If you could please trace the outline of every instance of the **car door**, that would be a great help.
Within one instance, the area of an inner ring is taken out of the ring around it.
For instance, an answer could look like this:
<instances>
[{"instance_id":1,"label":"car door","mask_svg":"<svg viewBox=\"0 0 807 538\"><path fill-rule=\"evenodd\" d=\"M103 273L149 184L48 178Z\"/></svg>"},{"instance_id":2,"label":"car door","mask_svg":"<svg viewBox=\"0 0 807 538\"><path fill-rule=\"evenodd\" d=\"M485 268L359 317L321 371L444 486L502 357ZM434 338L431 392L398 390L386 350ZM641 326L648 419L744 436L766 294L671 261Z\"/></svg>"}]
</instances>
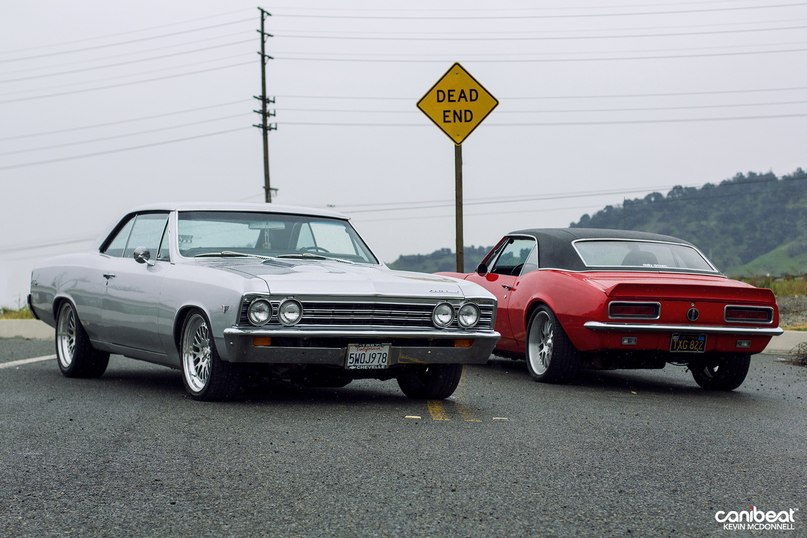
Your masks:
<instances>
[{"instance_id":1,"label":"car door","mask_svg":"<svg viewBox=\"0 0 807 538\"><path fill-rule=\"evenodd\" d=\"M515 339L513 328L519 326L522 313L513 311L511 304L512 297L518 292L518 280L521 275L537 267L537 251L535 238L527 236L506 236L485 260L487 270L482 273L472 273L467 279L483 286L496 296L497 302L497 309L496 330L502 335L499 347L514 349L519 346Z\"/></svg>"},{"instance_id":2,"label":"car door","mask_svg":"<svg viewBox=\"0 0 807 538\"><path fill-rule=\"evenodd\" d=\"M136 215L121 255L116 257L111 257L104 276L107 282L103 306L107 337L111 343L133 349L157 352L161 349L160 339L158 335L158 307L164 279L163 275L167 260L163 259L160 248L165 233L168 216L168 212L150 212ZM137 248L145 248L149 250L152 259L147 263L138 263L132 255Z\"/></svg>"}]
</instances>

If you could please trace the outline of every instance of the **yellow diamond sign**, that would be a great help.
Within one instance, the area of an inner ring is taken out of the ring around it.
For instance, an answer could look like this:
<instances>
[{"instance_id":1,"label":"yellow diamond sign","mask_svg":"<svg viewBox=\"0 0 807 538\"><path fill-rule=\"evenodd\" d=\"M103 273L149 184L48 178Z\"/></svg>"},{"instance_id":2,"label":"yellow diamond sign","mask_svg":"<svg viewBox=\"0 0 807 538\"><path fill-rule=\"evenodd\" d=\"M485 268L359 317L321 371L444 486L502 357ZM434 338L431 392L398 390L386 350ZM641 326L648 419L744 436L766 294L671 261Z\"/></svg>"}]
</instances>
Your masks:
<instances>
[{"instance_id":1,"label":"yellow diamond sign","mask_svg":"<svg viewBox=\"0 0 807 538\"><path fill-rule=\"evenodd\" d=\"M444 132L458 145L483 121L499 103L476 79L474 79L459 63L455 63L417 103L417 107L422 111Z\"/></svg>"}]
</instances>

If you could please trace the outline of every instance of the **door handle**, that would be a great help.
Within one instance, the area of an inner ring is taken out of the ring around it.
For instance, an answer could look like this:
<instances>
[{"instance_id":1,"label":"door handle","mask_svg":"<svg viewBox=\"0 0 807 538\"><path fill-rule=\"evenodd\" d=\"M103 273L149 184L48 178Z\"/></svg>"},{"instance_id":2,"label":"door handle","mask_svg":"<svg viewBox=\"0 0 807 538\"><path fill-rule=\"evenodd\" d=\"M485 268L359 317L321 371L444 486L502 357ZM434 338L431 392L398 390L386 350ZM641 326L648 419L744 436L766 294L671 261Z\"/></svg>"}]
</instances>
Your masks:
<instances>
[{"instance_id":1,"label":"door handle","mask_svg":"<svg viewBox=\"0 0 807 538\"><path fill-rule=\"evenodd\" d=\"M111 273L105 273L104 272L103 277L108 280L114 278L115 278L116 275Z\"/></svg>"},{"instance_id":2,"label":"door handle","mask_svg":"<svg viewBox=\"0 0 807 538\"><path fill-rule=\"evenodd\" d=\"M511 291L515 290L515 288L505 284L500 285L507 290L510 291Z\"/></svg>"}]
</instances>

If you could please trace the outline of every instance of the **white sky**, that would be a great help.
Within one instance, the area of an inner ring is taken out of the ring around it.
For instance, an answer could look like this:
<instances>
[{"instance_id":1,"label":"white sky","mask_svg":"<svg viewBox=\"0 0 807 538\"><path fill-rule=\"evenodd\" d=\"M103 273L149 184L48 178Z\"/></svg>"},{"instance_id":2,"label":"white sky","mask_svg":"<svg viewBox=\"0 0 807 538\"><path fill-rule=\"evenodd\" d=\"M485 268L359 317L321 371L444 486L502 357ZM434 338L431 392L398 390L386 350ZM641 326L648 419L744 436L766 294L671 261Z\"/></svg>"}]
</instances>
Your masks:
<instances>
[{"instance_id":1,"label":"white sky","mask_svg":"<svg viewBox=\"0 0 807 538\"><path fill-rule=\"evenodd\" d=\"M285 0L260 5L274 15L268 21L269 95L277 97L277 131L270 132L270 168L277 203L321 207L331 205L353 216L355 225L382 260L454 246L454 154L452 142L415 107L418 100L456 60L499 100L499 106L464 143L465 245L490 245L510 229L563 226L605 206L679 185L698 186L748 171L786 174L807 165L807 2L764 0L682 0L414 1L398 2ZM158 201L263 201L262 152L253 96L260 93L258 4L252 1L6 0L0 8L0 306L24 304L30 268L52 254L89 248L109 223L131 206Z\"/></svg>"}]
</instances>

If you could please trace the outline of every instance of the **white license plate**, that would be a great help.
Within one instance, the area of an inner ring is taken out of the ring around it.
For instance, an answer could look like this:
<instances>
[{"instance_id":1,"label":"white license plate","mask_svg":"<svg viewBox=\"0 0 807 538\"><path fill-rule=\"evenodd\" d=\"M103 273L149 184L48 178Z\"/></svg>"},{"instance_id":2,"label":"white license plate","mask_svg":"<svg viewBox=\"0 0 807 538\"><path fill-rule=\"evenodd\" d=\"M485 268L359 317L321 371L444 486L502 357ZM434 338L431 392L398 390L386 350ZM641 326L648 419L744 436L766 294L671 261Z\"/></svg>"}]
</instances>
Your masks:
<instances>
[{"instance_id":1,"label":"white license plate","mask_svg":"<svg viewBox=\"0 0 807 538\"><path fill-rule=\"evenodd\" d=\"M383 369L389 367L389 344L349 344L347 348L346 365L346 369Z\"/></svg>"}]
</instances>

